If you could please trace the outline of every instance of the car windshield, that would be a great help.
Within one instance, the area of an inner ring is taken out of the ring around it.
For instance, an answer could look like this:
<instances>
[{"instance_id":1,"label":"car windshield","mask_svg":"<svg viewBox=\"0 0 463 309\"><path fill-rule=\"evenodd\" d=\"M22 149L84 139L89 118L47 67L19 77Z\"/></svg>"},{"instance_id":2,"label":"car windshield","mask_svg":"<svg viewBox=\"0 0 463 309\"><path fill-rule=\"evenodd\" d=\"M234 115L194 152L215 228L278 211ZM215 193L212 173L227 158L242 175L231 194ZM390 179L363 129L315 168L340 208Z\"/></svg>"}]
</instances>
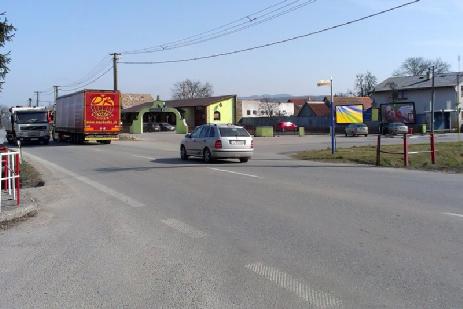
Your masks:
<instances>
[{"instance_id":1,"label":"car windshield","mask_svg":"<svg viewBox=\"0 0 463 309\"><path fill-rule=\"evenodd\" d=\"M232 127L228 128L219 128L220 134L223 137L235 137L233 136L240 137L248 137L250 136L248 132L243 128L237 127Z\"/></svg>"},{"instance_id":2,"label":"car windshield","mask_svg":"<svg viewBox=\"0 0 463 309\"><path fill-rule=\"evenodd\" d=\"M20 124L35 123L41 123L48 122L47 112L20 112L16 113L16 122Z\"/></svg>"}]
</instances>

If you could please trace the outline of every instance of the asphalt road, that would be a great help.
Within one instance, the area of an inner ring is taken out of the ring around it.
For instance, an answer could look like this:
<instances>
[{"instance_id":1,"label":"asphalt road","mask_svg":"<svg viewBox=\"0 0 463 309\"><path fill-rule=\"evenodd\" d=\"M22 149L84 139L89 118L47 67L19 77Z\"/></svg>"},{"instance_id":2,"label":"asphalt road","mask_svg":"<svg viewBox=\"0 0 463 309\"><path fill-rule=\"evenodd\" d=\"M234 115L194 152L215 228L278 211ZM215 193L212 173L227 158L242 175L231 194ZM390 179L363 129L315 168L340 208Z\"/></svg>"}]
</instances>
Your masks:
<instances>
[{"instance_id":1,"label":"asphalt road","mask_svg":"<svg viewBox=\"0 0 463 309\"><path fill-rule=\"evenodd\" d=\"M48 184L37 193L43 208L39 216L0 233L0 308L70 307L185 308L463 308L463 176L446 174L349 165L332 165L288 159L283 153L295 150L325 147L321 137L257 139L255 158L246 164L225 161L207 165L197 160L178 161L178 136L168 134L147 135L144 141L114 143L110 145L57 145L24 147L24 154L40 165ZM375 138L352 140L360 143L372 143ZM348 145L352 139L339 138L338 143Z\"/></svg>"}]
</instances>

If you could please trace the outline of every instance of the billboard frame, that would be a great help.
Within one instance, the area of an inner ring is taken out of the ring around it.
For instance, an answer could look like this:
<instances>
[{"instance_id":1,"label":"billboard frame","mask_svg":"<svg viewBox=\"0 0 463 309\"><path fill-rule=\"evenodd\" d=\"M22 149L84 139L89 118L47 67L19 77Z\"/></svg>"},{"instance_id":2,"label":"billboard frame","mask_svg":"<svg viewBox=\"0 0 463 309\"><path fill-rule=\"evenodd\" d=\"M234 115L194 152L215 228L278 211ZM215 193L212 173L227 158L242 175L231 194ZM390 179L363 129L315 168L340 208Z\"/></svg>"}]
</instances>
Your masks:
<instances>
[{"instance_id":1,"label":"billboard frame","mask_svg":"<svg viewBox=\"0 0 463 309\"><path fill-rule=\"evenodd\" d=\"M353 123L348 123L338 122L337 119L337 107L348 106L361 106L362 108L362 122L359 123L364 123L364 116L365 108L363 104L338 104L340 105L335 105L335 112L334 119L335 117L336 124L345 125L351 124Z\"/></svg>"},{"instance_id":2,"label":"billboard frame","mask_svg":"<svg viewBox=\"0 0 463 309\"><path fill-rule=\"evenodd\" d=\"M403 123L407 125L410 124L416 124L416 107L415 102L409 101L406 101L402 102L396 102L386 103L380 104L379 113L380 118L380 122L383 124L391 123L393 122L388 122L384 121L383 108L383 106L398 105L412 105L413 107L413 122L403 122ZM395 121L397 122L401 122L403 121Z\"/></svg>"}]
</instances>

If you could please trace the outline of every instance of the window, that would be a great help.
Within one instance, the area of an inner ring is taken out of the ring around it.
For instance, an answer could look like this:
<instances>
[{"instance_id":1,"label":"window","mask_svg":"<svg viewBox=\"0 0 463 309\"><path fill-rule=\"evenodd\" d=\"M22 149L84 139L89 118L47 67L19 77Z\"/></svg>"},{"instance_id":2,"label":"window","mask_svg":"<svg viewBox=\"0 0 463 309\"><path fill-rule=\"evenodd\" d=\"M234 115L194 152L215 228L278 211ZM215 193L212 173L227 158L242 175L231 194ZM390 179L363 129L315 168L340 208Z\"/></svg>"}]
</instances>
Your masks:
<instances>
[{"instance_id":1,"label":"window","mask_svg":"<svg viewBox=\"0 0 463 309\"><path fill-rule=\"evenodd\" d=\"M221 115L219 111L215 111L214 114L214 120L221 120Z\"/></svg>"},{"instance_id":2,"label":"window","mask_svg":"<svg viewBox=\"0 0 463 309\"><path fill-rule=\"evenodd\" d=\"M215 127L210 127L210 128L209 132L208 137L212 138L216 137L216 131Z\"/></svg>"},{"instance_id":3,"label":"window","mask_svg":"<svg viewBox=\"0 0 463 309\"><path fill-rule=\"evenodd\" d=\"M208 126L204 126L199 135L199 138L203 138L208 137L209 133L209 131L210 127Z\"/></svg>"},{"instance_id":4,"label":"window","mask_svg":"<svg viewBox=\"0 0 463 309\"><path fill-rule=\"evenodd\" d=\"M251 115L251 111L249 110L247 110L247 115Z\"/></svg>"},{"instance_id":5,"label":"window","mask_svg":"<svg viewBox=\"0 0 463 309\"><path fill-rule=\"evenodd\" d=\"M460 96L463 97L463 86L461 86L460 91Z\"/></svg>"},{"instance_id":6,"label":"window","mask_svg":"<svg viewBox=\"0 0 463 309\"><path fill-rule=\"evenodd\" d=\"M244 128L240 127L232 127L228 128L220 128L220 135L223 137L249 137L249 134Z\"/></svg>"},{"instance_id":7,"label":"window","mask_svg":"<svg viewBox=\"0 0 463 309\"><path fill-rule=\"evenodd\" d=\"M194 138L195 138L199 137L200 133L203 128L203 126L199 126L201 127L197 127L191 134L191 137Z\"/></svg>"}]
</instances>

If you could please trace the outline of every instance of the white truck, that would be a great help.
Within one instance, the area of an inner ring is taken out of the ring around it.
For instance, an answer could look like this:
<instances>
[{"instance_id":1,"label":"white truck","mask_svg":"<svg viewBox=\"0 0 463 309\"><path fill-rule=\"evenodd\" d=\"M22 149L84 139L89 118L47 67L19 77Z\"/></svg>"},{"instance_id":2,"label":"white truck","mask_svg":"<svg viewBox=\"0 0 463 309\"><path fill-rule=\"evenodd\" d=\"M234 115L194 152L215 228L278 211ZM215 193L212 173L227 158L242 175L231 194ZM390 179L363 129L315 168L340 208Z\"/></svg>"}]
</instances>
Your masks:
<instances>
[{"instance_id":1,"label":"white truck","mask_svg":"<svg viewBox=\"0 0 463 309\"><path fill-rule=\"evenodd\" d=\"M39 142L44 144L48 144L50 138L48 110L46 107L13 107L9 110L10 112L3 115L1 120L5 130L8 143L13 144L18 142L16 141L27 142Z\"/></svg>"}]
</instances>

